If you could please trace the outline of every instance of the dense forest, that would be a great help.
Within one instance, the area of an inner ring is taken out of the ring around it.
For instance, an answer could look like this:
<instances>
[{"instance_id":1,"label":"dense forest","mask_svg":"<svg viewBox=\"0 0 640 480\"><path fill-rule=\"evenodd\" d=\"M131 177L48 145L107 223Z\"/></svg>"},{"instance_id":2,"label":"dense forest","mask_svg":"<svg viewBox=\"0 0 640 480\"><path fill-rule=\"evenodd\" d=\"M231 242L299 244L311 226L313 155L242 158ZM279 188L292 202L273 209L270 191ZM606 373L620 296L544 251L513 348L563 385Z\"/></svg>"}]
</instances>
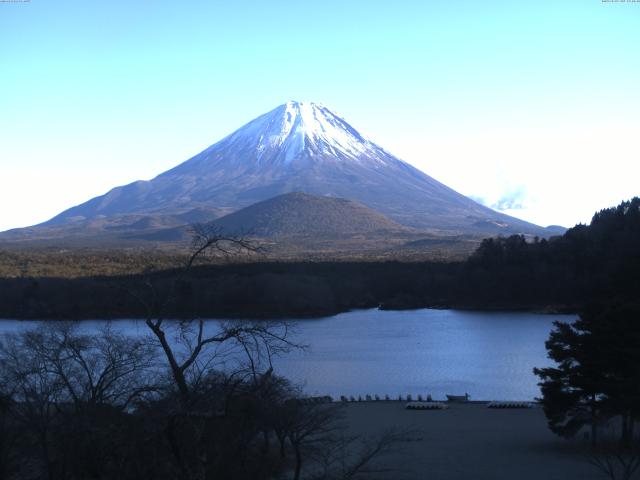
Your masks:
<instances>
[{"instance_id":1,"label":"dense forest","mask_svg":"<svg viewBox=\"0 0 640 480\"><path fill-rule=\"evenodd\" d=\"M165 315L176 318L196 317L248 317L259 318L327 315L355 308L381 307L391 309L430 307L488 309L523 309L553 311L578 311L595 299L634 299L640 286L640 198L635 198L618 206L597 212L589 225L578 225L557 238L529 240L522 236L486 239L469 259L462 262L248 262L213 265L195 265L186 272L180 268L149 268L146 272L73 278L35 277L0 278L0 318L59 319L145 317L144 309L138 300L152 286L155 295L168 296Z\"/></svg>"}]
</instances>

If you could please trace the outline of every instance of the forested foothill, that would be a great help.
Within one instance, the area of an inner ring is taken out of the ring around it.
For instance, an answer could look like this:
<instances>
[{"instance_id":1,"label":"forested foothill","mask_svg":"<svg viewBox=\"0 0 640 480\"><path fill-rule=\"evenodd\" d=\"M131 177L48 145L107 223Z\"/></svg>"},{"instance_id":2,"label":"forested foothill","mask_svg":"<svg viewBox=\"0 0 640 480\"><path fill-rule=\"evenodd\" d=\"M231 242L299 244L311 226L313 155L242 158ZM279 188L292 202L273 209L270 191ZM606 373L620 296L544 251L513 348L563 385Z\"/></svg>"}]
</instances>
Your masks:
<instances>
[{"instance_id":1,"label":"forested foothill","mask_svg":"<svg viewBox=\"0 0 640 480\"><path fill-rule=\"evenodd\" d=\"M111 252L100 257L102 262L107 258L114 266L112 275L55 276L49 269L46 275L14 275L0 278L0 317L32 319L143 318L145 312L129 293L151 282L161 290L176 290L166 314L174 318L201 317L245 317L260 318L322 316L352 309L377 307L395 309L431 307L441 308L496 309L578 312L592 301L635 298L640 290L640 198L635 198L618 206L597 212L589 225L578 225L561 236L548 239L529 239L519 235L486 239L465 262L341 261L304 262L248 261L245 255L240 262L195 263L187 275L179 274L180 257L174 254L167 256ZM46 264L46 253L39 252L34 258ZM6 252L1 257L16 262L15 254ZM127 265L131 265L131 273L125 274Z\"/></svg>"}]
</instances>

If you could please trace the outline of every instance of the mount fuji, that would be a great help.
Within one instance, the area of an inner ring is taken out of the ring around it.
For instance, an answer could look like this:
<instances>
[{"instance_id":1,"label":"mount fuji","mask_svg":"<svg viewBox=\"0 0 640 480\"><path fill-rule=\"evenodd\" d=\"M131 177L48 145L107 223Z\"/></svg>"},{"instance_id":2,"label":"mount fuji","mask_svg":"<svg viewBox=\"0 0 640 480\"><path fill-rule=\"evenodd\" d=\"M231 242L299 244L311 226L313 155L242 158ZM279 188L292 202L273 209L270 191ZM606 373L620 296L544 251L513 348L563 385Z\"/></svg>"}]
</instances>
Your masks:
<instances>
[{"instance_id":1,"label":"mount fuji","mask_svg":"<svg viewBox=\"0 0 640 480\"><path fill-rule=\"evenodd\" d=\"M321 104L290 101L260 116L188 160L148 181L138 181L119 187L63 212L41 225L22 230L19 235L24 238L46 232L51 236L106 232L122 232L171 228L197 221L212 220L273 197L292 192L302 192L316 196L342 198L355 201L388 217L394 222L413 229L442 235L460 234L481 236L518 233L549 236L544 228L492 210L455 191L386 151L360 133L345 120Z\"/></svg>"}]
</instances>

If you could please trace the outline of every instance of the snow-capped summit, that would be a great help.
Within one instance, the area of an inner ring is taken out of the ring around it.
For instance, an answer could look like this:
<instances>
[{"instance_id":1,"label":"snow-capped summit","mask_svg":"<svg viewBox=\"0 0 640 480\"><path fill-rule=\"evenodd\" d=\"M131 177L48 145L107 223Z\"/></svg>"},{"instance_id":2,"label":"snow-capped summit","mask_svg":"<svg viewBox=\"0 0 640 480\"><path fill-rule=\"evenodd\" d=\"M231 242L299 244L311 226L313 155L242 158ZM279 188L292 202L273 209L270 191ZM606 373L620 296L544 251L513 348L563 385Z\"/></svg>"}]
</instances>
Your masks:
<instances>
[{"instance_id":1,"label":"snow-capped summit","mask_svg":"<svg viewBox=\"0 0 640 480\"><path fill-rule=\"evenodd\" d=\"M113 189L106 194L63 212L45 224L53 225L127 216L159 216L185 219L215 217L285 193L296 192L343 198L359 202L406 226L451 233L531 233L544 235L544 229L491 210L456 192L384 150L360 133L344 119L319 103L290 101L258 117L190 159L149 181L140 181Z\"/></svg>"},{"instance_id":2,"label":"snow-capped summit","mask_svg":"<svg viewBox=\"0 0 640 480\"><path fill-rule=\"evenodd\" d=\"M381 161L376 157L382 153L381 148L369 141L343 119L321 104L310 102L289 101L254 120L222 140L217 146L228 145L235 148L250 148L255 150L256 160L285 164L289 164L307 154L312 156L321 154L334 155L338 158L345 157L359 162L368 156L370 160Z\"/></svg>"},{"instance_id":3,"label":"snow-capped summit","mask_svg":"<svg viewBox=\"0 0 640 480\"><path fill-rule=\"evenodd\" d=\"M234 157L266 169L268 165L293 168L305 168L321 162L337 163L352 162L385 165L387 153L381 148L366 138L342 118L320 103L290 101L258 117L210 147L199 155L197 162L188 162L184 165L192 168L197 164L209 163L220 157Z\"/></svg>"}]
</instances>

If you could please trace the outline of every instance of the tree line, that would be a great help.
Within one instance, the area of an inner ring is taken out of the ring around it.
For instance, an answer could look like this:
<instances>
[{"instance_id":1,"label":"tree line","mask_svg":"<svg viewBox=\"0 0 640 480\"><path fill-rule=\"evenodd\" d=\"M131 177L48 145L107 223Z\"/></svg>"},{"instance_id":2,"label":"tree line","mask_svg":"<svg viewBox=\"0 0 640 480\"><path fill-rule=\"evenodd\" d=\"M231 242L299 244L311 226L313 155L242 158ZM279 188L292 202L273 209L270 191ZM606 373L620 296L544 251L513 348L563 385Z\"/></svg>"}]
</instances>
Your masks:
<instances>
[{"instance_id":1,"label":"tree line","mask_svg":"<svg viewBox=\"0 0 640 480\"><path fill-rule=\"evenodd\" d=\"M524 309L578 312L595 298L632 297L640 286L636 273L640 268L640 221L638 211L639 199L635 198L616 207L598 212L589 225L578 225L561 236L549 239L529 239L519 235L486 239L469 259L462 262L262 262L209 265L196 262L187 274L174 267L124 275L59 278L44 277L0 278L0 317L38 319L145 318L144 308L127 292L144 289L150 277L160 290L175 289L172 303L165 307L172 318L205 317L281 318L329 315L355 308L380 307L390 309L441 307L484 309Z\"/></svg>"},{"instance_id":2,"label":"tree line","mask_svg":"<svg viewBox=\"0 0 640 480\"><path fill-rule=\"evenodd\" d=\"M636 198L615 208L601 211L595 215L589 227L582 226L566 233L550 253L548 246L536 245L536 254L542 257L564 251L563 260L573 266L573 270L584 277L592 296L589 301L581 310L578 320L572 323L557 322L546 344L549 357L554 361L554 366L534 369L534 373L539 377L542 396L541 401L551 430L562 437L572 438L582 434L590 438L592 450L587 459L610 479L630 480L640 468L640 438L636 426L640 418L640 299L638 295L640 258L638 251L640 244L640 201ZM493 245L486 244L485 248L492 251Z\"/></svg>"}]
</instances>

